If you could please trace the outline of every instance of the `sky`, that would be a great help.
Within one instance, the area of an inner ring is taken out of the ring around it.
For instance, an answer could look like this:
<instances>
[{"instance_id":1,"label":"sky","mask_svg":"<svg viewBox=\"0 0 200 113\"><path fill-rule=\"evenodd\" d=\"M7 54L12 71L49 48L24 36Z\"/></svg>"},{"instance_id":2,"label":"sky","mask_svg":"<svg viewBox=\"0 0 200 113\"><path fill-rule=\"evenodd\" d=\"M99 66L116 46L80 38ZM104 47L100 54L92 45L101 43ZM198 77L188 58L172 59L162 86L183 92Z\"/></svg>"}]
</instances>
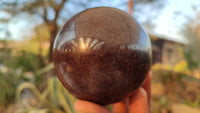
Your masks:
<instances>
[{"instance_id":1,"label":"sky","mask_svg":"<svg viewBox=\"0 0 200 113\"><path fill-rule=\"evenodd\" d=\"M184 24L187 20L183 15L187 16L193 18L195 17L195 13L191 6L194 5L199 7L197 7L200 12L200 1L200 0L168 0L169 2L169 4L164 9L162 12L162 14L155 20L157 24L156 25L155 32L159 34L166 35L170 37L172 37L182 40L180 39L184 40L183 37L184 36L181 36L180 30L181 30L183 26L184 28ZM177 13L181 13L182 15L178 15Z\"/></svg>"},{"instance_id":2,"label":"sky","mask_svg":"<svg viewBox=\"0 0 200 113\"><path fill-rule=\"evenodd\" d=\"M200 11L200 0L167 0L166 4L162 10L157 13L159 13L152 22L155 24L155 29L151 32L157 33L155 34L165 35L174 38L178 40L184 40L180 33L180 29L185 26L183 25L186 21L185 17L182 15L185 15L191 17L195 17L195 14L191 6L193 5L198 6L198 10ZM35 21L38 19L37 18L33 16L26 16L26 14L22 14L12 19L7 26L11 33L12 34L10 38L13 39L17 40L24 39L21 37L30 35L30 33L33 28L35 24L40 23L40 21ZM123 2L124 4L126 0L116 0L112 2L107 2L107 0L101 0L102 2L101 4L97 4L97 2L92 2L87 6L91 7L102 6L102 5L107 6L116 7L125 11L127 11L127 7L124 5L119 5ZM71 15L75 15L74 14L79 12L84 9L80 8L72 10L76 12L71 12ZM5 34L4 33L0 31L0 38L5 36ZM72 9L75 8L71 5L67 4L68 5L67 7ZM140 16L147 14L150 12L142 12L145 13ZM142 22L142 18L138 18L141 19L137 21L141 22L140 21ZM69 16L70 12L68 12ZM0 13L0 17L1 19L1 15ZM136 9L139 10L141 9ZM180 15L177 14L182 14Z\"/></svg>"}]
</instances>

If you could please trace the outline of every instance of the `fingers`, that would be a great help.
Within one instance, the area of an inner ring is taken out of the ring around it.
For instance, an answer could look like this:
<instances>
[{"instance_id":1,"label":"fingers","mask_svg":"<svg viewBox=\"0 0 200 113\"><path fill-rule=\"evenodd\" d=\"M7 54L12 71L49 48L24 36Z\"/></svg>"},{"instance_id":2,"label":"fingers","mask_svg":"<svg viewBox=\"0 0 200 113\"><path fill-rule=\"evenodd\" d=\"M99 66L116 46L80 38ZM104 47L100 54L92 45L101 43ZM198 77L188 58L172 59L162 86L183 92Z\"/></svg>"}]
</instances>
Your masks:
<instances>
[{"instance_id":1,"label":"fingers","mask_svg":"<svg viewBox=\"0 0 200 113\"><path fill-rule=\"evenodd\" d=\"M142 88L139 88L136 94L130 98L129 103L129 113L149 113L148 99L146 91Z\"/></svg>"},{"instance_id":2,"label":"fingers","mask_svg":"<svg viewBox=\"0 0 200 113\"><path fill-rule=\"evenodd\" d=\"M121 101L114 104L113 105L112 113L127 113L129 101L128 99L128 98Z\"/></svg>"},{"instance_id":3,"label":"fingers","mask_svg":"<svg viewBox=\"0 0 200 113\"><path fill-rule=\"evenodd\" d=\"M151 92L151 83L152 75L150 71L149 73L144 81L142 85L142 88L146 91L148 98L148 102L150 108L150 106Z\"/></svg>"},{"instance_id":4,"label":"fingers","mask_svg":"<svg viewBox=\"0 0 200 113\"><path fill-rule=\"evenodd\" d=\"M91 102L83 100L77 100L74 105L75 110L79 113L110 113L108 109L105 108L105 107Z\"/></svg>"}]
</instances>

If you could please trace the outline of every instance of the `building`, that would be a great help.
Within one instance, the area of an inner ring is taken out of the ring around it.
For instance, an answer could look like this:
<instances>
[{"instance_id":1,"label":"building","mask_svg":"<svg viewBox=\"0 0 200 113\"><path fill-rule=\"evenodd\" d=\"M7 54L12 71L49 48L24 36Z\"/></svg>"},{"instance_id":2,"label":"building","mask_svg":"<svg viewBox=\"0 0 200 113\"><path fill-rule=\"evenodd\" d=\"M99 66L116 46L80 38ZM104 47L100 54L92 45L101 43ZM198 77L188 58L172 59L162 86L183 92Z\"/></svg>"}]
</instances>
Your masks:
<instances>
[{"instance_id":1,"label":"building","mask_svg":"<svg viewBox=\"0 0 200 113\"><path fill-rule=\"evenodd\" d=\"M149 36L151 40L152 46L153 62L153 64L158 63L166 64L170 64L174 65L178 63L179 62L184 59L183 52L183 48L187 43L188 42L184 39L180 39L180 37L178 41L178 39L167 36L154 33L149 33Z\"/></svg>"}]
</instances>

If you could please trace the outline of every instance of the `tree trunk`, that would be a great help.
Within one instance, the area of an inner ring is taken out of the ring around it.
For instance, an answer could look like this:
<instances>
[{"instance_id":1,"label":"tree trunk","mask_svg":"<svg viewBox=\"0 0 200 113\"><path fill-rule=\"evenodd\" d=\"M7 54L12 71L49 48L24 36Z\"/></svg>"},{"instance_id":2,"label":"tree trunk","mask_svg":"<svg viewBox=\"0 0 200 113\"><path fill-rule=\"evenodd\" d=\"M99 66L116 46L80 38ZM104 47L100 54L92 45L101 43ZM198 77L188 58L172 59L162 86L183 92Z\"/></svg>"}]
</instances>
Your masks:
<instances>
[{"instance_id":1,"label":"tree trunk","mask_svg":"<svg viewBox=\"0 0 200 113\"><path fill-rule=\"evenodd\" d=\"M49 62L52 62L53 60L53 48L54 40L56 36L58 30L57 21L58 17L60 12L64 6L64 5L67 0L62 0L62 2L58 5L60 6L54 7L53 6L55 13L55 18L51 21L50 22L47 18L47 10L45 7L44 12L44 16L43 16L45 21L49 27L50 33L50 41L49 56Z\"/></svg>"},{"instance_id":2,"label":"tree trunk","mask_svg":"<svg viewBox=\"0 0 200 113\"><path fill-rule=\"evenodd\" d=\"M53 46L55 38L57 34L57 29L58 29L56 25L50 25L50 41L49 54L49 62L52 62L53 60Z\"/></svg>"}]
</instances>

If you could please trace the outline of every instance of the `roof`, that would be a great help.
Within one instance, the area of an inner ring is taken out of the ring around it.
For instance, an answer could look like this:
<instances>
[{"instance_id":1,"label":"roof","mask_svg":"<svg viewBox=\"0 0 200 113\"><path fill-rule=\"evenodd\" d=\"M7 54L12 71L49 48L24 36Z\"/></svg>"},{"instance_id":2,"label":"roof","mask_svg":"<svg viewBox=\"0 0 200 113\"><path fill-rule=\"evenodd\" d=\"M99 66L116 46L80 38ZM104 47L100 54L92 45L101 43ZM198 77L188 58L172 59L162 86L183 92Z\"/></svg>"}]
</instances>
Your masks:
<instances>
[{"instance_id":1,"label":"roof","mask_svg":"<svg viewBox=\"0 0 200 113\"><path fill-rule=\"evenodd\" d=\"M173 36L169 34L161 34L153 32L149 32L148 30L147 35L148 33L151 37L151 35L159 38L162 39L175 42L183 44L188 44L188 40L186 38L174 35Z\"/></svg>"}]
</instances>

